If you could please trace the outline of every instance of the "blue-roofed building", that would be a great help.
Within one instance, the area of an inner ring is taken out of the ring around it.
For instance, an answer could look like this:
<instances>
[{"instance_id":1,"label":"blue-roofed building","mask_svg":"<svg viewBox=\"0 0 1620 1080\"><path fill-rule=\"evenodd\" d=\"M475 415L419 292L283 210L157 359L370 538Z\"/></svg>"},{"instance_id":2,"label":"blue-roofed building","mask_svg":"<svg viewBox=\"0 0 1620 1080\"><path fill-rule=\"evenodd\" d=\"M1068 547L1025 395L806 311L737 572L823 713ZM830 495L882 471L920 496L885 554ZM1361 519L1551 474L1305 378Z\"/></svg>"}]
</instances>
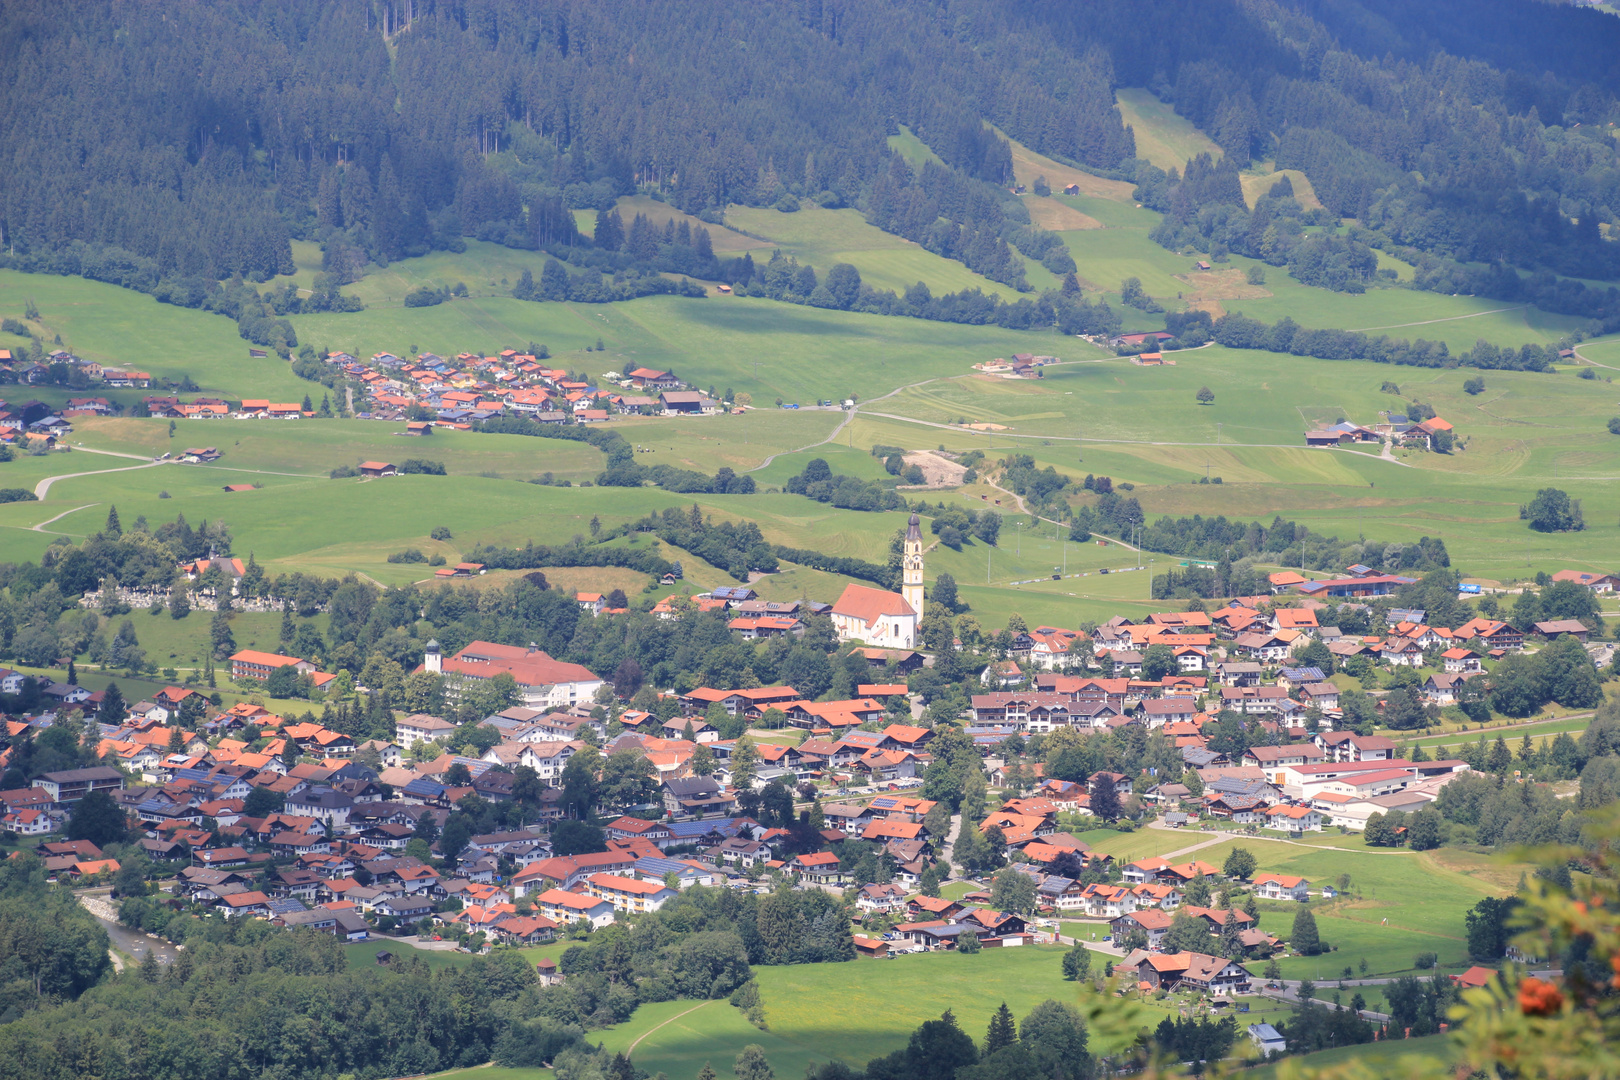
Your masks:
<instances>
[{"instance_id":1,"label":"blue-roofed building","mask_svg":"<svg viewBox=\"0 0 1620 1080\"><path fill-rule=\"evenodd\" d=\"M1326 676L1318 667L1310 666L1308 667L1285 667L1280 670L1280 681L1288 686L1298 686L1326 681Z\"/></svg>"},{"instance_id":2,"label":"blue-roofed building","mask_svg":"<svg viewBox=\"0 0 1620 1080\"><path fill-rule=\"evenodd\" d=\"M649 881L666 882L669 874L675 874L679 880L678 888L683 890L694 885L712 886L716 883L718 875L676 860L664 858L647 857L637 860L634 866L634 874L640 879Z\"/></svg>"},{"instance_id":3,"label":"blue-roofed building","mask_svg":"<svg viewBox=\"0 0 1620 1080\"><path fill-rule=\"evenodd\" d=\"M739 603L756 598L756 592L747 586L721 586L712 590L711 596L716 599L725 601L729 604Z\"/></svg>"},{"instance_id":4,"label":"blue-roofed building","mask_svg":"<svg viewBox=\"0 0 1620 1080\"><path fill-rule=\"evenodd\" d=\"M670 822L667 826L670 832L669 846L682 846L707 842L711 843L740 835L742 829L748 827L755 833L763 831L753 819L745 817L726 817Z\"/></svg>"},{"instance_id":5,"label":"blue-roofed building","mask_svg":"<svg viewBox=\"0 0 1620 1080\"><path fill-rule=\"evenodd\" d=\"M402 801L411 804L442 803L447 787L424 776L408 783L399 793Z\"/></svg>"},{"instance_id":6,"label":"blue-roofed building","mask_svg":"<svg viewBox=\"0 0 1620 1080\"><path fill-rule=\"evenodd\" d=\"M269 898L268 907L273 917L308 910L307 906L294 897Z\"/></svg>"}]
</instances>

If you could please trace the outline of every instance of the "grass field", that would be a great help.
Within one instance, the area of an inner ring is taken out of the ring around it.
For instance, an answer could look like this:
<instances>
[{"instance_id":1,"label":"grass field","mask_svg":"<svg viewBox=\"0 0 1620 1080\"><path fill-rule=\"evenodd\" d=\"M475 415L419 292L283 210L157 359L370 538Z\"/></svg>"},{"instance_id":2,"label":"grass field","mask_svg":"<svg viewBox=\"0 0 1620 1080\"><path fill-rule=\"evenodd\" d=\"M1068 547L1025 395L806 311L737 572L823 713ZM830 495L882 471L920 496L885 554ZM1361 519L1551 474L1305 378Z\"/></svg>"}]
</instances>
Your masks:
<instances>
[{"instance_id":1,"label":"grass field","mask_svg":"<svg viewBox=\"0 0 1620 1080\"><path fill-rule=\"evenodd\" d=\"M1414 973L1413 960L1421 952L1436 952L1442 970L1455 971L1467 967L1464 913L1481 898L1511 892L1523 867L1452 849L1421 853L1367 848L1361 837L1322 833L1304 843L1252 838L1224 840L1177 857L1221 866L1235 846L1253 853L1260 870L1309 878L1313 892L1348 875L1349 892L1333 901L1312 903L1321 938L1334 951L1317 957L1290 957L1279 961L1285 978L1337 979L1346 965L1358 971L1365 958L1370 978ZM1079 834L1092 848L1125 861L1180 851L1209 838L1197 833L1148 829L1124 835L1102 830ZM1300 905L1288 903L1261 903L1261 928L1286 937Z\"/></svg>"},{"instance_id":2,"label":"grass field","mask_svg":"<svg viewBox=\"0 0 1620 1080\"><path fill-rule=\"evenodd\" d=\"M1260 1066L1245 1075L1258 1080L1273 1080L1280 1076L1308 1075L1311 1070L1354 1064L1363 1065L1378 1075L1390 1077L1418 1077L1447 1075L1452 1065L1461 1059L1453 1048L1448 1035L1433 1035L1407 1040L1394 1040L1326 1050L1289 1060L1286 1064Z\"/></svg>"},{"instance_id":3,"label":"grass field","mask_svg":"<svg viewBox=\"0 0 1620 1080\"><path fill-rule=\"evenodd\" d=\"M1467 571L1506 581L1543 565L1603 565L1615 542L1620 509L1620 440L1599 437L1614 406L1609 385L1556 375L1495 372L1486 374L1487 391L1475 398L1461 392L1462 373L1388 368L1359 362L1302 363L1295 358L1211 348L1180 354L1175 368L1139 368L1122 360L1060 366L1033 383L965 376L908 390L881 404L886 419L858 420L853 438L907 445L941 442L954 449L984 448L988 455L1014 447L1077 478L1091 472L1128 480L1149 515L1202 513L1264 518L1279 512L1329 534L1410 541L1422 535L1441 535ZM1466 448L1450 455L1403 452L1396 463L1353 452L1311 451L1301 446L1303 430L1341 418L1367 424L1420 399L1454 422ZM1574 535L1535 535L1520 523L1516 509L1539 489L1557 482L1585 501L1589 529ZM983 435L954 426L959 419L1003 425L1005 430ZM1200 385L1215 390L1215 404L1200 408L1191 399ZM898 416L927 424L906 440ZM1401 396L1379 392L1381 383L1392 375L1401 383ZM1039 585L1046 591L1069 591L1067 582ZM1207 470L1222 486L1196 484Z\"/></svg>"},{"instance_id":4,"label":"grass field","mask_svg":"<svg viewBox=\"0 0 1620 1080\"><path fill-rule=\"evenodd\" d=\"M871 226L857 209L830 210L805 201L798 212L784 213L772 209L734 206L727 210L726 220L731 226L768 241L767 247L780 247L782 251L814 266L821 277L837 262L854 264L867 284L899 293L919 281L925 281L934 294L977 288L1013 301L1020 295L1014 290L968 270L963 264L941 257L912 242ZM769 251L755 257L756 262L769 257Z\"/></svg>"},{"instance_id":5,"label":"grass field","mask_svg":"<svg viewBox=\"0 0 1620 1080\"><path fill-rule=\"evenodd\" d=\"M947 953L900 957L895 960L756 968L769 1031L755 1029L725 1000L702 1003L683 1001L643 1005L629 1022L590 1036L611 1051L625 1050L640 1038L633 1057L638 1068L677 1077L696 1075L706 1061L723 1075L741 1048L753 1042L764 1049L778 1077L801 1076L807 1066L836 1057L860 1068L870 1059L903 1047L915 1027L951 1008L963 1029L979 1040L992 1012L1004 998L1017 1017L1047 998L1073 1002L1077 996L1076 984L1063 981L1059 963L1064 949L1036 946L1014 949L988 949L973 957Z\"/></svg>"},{"instance_id":6,"label":"grass field","mask_svg":"<svg viewBox=\"0 0 1620 1080\"><path fill-rule=\"evenodd\" d=\"M31 324L50 350L55 336L79 356L110 366L125 366L177 378L188 374L204 391L234 397L267 397L277 401L299 400L311 385L295 378L285 364L274 358L249 359L248 344L237 335L235 322L218 315L160 304L149 296L82 278L27 274L0 269L0 314L21 319L26 302L32 300L39 309L42 322ZM143 391L110 391L105 395L133 403ZM5 335L5 345L15 347L25 343L12 335ZM49 391L34 396L51 399Z\"/></svg>"},{"instance_id":7,"label":"grass field","mask_svg":"<svg viewBox=\"0 0 1620 1080\"><path fill-rule=\"evenodd\" d=\"M1189 121L1175 112L1172 107L1144 89L1123 88L1116 92L1117 104L1125 123L1133 128L1137 156L1166 171L1173 167L1179 170L1184 169L1188 160L1201 153L1206 153L1218 161L1223 155L1221 147Z\"/></svg>"},{"instance_id":8,"label":"grass field","mask_svg":"<svg viewBox=\"0 0 1620 1080\"><path fill-rule=\"evenodd\" d=\"M900 125L899 133L888 137L887 141L890 149L901 155L913 169L918 169L927 163L944 164L941 158L905 125Z\"/></svg>"},{"instance_id":9,"label":"grass field","mask_svg":"<svg viewBox=\"0 0 1620 1080\"><path fill-rule=\"evenodd\" d=\"M493 297L459 300L428 308L369 310L357 313L297 316L292 319L302 339L367 357L379 351L430 350L443 355L480 350L491 352L532 341L549 345L555 364L590 373L619 370L626 361L671 370L693 384L750 393L757 405L779 398L797 403L858 393L864 401L915 380L968 370L973 363L1022 351L1093 355L1091 346L1058 340L1047 334L838 312L737 297L700 299L653 297L611 305L537 303ZM584 353L600 337L606 352Z\"/></svg>"},{"instance_id":10,"label":"grass field","mask_svg":"<svg viewBox=\"0 0 1620 1080\"><path fill-rule=\"evenodd\" d=\"M1278 512L1323 533L1407 542L1439 534L1465 571L1505 582L1564 565L1606 570L1620 529L1620 443L1603 430L1620 405L1610 382L1490 371L1484 395L1462 394L1462 371L1404 369L1210 348L1179 354L1177 367L1141 369L1074 338L786 306L759 299L654 297L614 306L519 302L503 294L536 255L473 242L467 250L396 263L353 286L372 305L366 312L292 317L302 341L355 353L456 352L546 343L558 365L595 374L635 363L673 370L698 386L749 395L757 409L738 416L618 422L648 464L752 470L762 487L779 486L818 455L846 474L881 478L872 444L1024 452L1076 478L1095 472L1132 484L1148 515L1204 513L1267 519ZM213 468L128 470L130 462L75 453L0 464L0 486L32 487L47 476L102 472L54 483L45 502L0 506L0 559L37 559L54 536L92 533L114 502L127 519L226 518L238 545L274 570L357 571L385 584L423 579L426 567L385 561L407 545L453 557L478 543L564 542L596 518L609 525L690 500L725 518L757 520L773 541L881 560L897 522L889 515L846 512L790 496L691 498L577 487L601 469L601 454L581 444L443 431L407 443L385 422L182 424L171 439L163 421L81 421L73 438L89 447L151 455L193 444L218 444L226 456ZM94 358L192 378L223 396L320 397L321 387L294 379L278 359L249 360L229 321L79 279L0 273L0 312L40 304L43 332ZM976 543L930 551L929 572L952 572L981 623L1000 626L1011 613L1055 625L1149 610L1148 577L1118 548L1071 544L1012 518L993 552ZM1273 267L1263 287L1209 302L1257 316L1439 339L1460 350L1480 336L1504 344L1556 340L1572 322L1523 307L1388 288L1353 296L1306 288ZM1213 276L1146 239L1158 216L1129 202L1129 186L1091 178L1015 144L1019 180L1081 183L1082 195L1027 200L1034 213L1054 207L1098 226L1062 230L1086 281L1108 293L1129 275L1169 305L1236 290L1227 280L1250 263L1237 257ZM736 224L825 267L847 256L875 283L903 287L921 276L937 289L981 283L962 267L868 226L857 211L809 206L795 214L735 207ZM1342 417L1366 424L1415 400L1427 402L1456 425L1464 450L1448 456L1401 452L1394 463L1364 452L1306 450L1301 432ZM1530 533L1518 519L1517 506L1551 483L1582 499L1588 530L1564 537ZM451 474L370 484L324 479L334 464L409 456L442 460ZM1067 361L1032 383L974 377L972 363L1017 352L1055 353ZM1197 141L1163 106L1127 92L1147 134L1183 153ZM796 569L755 586L772 598L838 591L831 576ZM398 298L417 283L459 281L474 295L432 308L403 309ZM982 484L929 497L1010 514L1014 501ZM842 412L771 407L855 395L864 403L850 424ZM1620 366L1620 336L1582 346L1590 362ZM698 560L685 560L704 587L728 577ZM561 490L518 483L547 472L577 485ZM670 216L669 206L642 198L623 209ZM319 252L299 244L299 275L312 274ZM1128 326L1157 327L1160 318L1126 308ZM450 525L455 539L435 546L425 535L436 524ZM995 434L962 431L956 420L1002 425ZM917 157L928 149L904 132L896 145ZM762 243L728 232L727 251ZM1209 385L1215 404L1196 406L1192 392ZM224 485L250 481L263 488L227 495ZM1400 396L1378 392L1384 379L1400 382Z\"/></svg>"}]
</instances>

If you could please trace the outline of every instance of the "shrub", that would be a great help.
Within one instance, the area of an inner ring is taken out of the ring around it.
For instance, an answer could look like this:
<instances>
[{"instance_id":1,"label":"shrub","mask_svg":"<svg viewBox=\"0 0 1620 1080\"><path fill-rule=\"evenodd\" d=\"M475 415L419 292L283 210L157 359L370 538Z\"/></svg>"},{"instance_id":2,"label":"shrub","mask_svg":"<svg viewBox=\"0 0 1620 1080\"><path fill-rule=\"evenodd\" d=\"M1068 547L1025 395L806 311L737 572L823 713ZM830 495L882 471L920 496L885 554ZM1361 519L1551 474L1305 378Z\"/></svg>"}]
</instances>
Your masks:
<instances>
[{"instance_id":1,"label":"shrub","mask_svg":"<svg viewBox=\"0 0 1620 1080\"><path fill-rule=\"evenodd\" d=\"M449 296L448 290L439 290L426 285L422 285L410 291L404 298L404 307L414 308L438 305L446 301Z\"/></svg>"},{"instance_id":2,"label":"shrub","mask_svg":"<svg viewBox=\"0 0 1620 1080\"><path fill-rule=\"evenodd\" d=\"M1437 961L1437 954L1433 952L1425 952L1417 955L1414 960L1414 967L1419 970L1429 970L1435 968Z\"/></svg>"},{"instance_id":3,"label":"shrub","mask_svg":"<svg viewBox=\"0 0 1620 1080\"><path fill-rule=\"evenodd\" d=\"M413 548L408 549L388 555L386 561L393 564L406 563L423 563L427 561L426 557L419 549Z\"/></svg>"},{"instance_id":4,"label":"shrub","mask_svg":"<svg viewBox=\"0 0 1620 1080\"><path fill-rule=\"evenodd\" d=\"M447 541L452 539L452 532L446 527L441 525L434 528L430 534L430 538L436 541Z\"/></svg>"},{"instance_id":5,"label":"shrub","mask_svg":"<svg viewBox=\"0 0 1620 1080\"><path fill-rule=\"evenodd\" d=\"M1612 434L1620 435L1620 416L1610 418L1607 425L1608 431Z\"/></svg>"},{"instance_id":6,"label":"shrub","mask_svg":"<svg viewBox=\"0 0 1620 1080\"><path fill-rule=\"evenodd\" d=\"M334 479L343 478L350 478L359 476L359 471L357 467L352 465L340 465L330 471L329 477Z\"/></svg>"},{"instance_id":7,"label":"shrub","mask_svg":"<svg viewBox=\"0 0 1620 1080\"><path fill-rule=\"evenodd\" d=\"M398 472L403 475L418 474L443 476L447 473L442 462L413 458L401 462L398 468Z\"/></svg>"}]
</instances>

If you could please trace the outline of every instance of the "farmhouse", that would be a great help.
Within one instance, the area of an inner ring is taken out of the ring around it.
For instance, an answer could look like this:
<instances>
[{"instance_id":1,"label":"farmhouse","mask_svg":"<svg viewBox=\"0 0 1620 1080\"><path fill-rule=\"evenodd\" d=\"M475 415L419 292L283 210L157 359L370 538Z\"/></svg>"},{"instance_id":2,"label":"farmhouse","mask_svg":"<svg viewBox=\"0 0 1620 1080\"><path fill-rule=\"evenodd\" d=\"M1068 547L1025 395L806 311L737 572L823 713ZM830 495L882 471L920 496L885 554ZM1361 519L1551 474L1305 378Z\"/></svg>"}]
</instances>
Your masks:
<instances>
[{"instance_id":1,"label":"farmhouse","mask_svg":"<svg viewBox=\"0 0 1620 1080\"><path fill-rule=\"evenodd\" d=\"M360 462L358 468L362 477L381 477L398 475L397 467L390 463L375 461Z\"/></svg>"}]
</instances>

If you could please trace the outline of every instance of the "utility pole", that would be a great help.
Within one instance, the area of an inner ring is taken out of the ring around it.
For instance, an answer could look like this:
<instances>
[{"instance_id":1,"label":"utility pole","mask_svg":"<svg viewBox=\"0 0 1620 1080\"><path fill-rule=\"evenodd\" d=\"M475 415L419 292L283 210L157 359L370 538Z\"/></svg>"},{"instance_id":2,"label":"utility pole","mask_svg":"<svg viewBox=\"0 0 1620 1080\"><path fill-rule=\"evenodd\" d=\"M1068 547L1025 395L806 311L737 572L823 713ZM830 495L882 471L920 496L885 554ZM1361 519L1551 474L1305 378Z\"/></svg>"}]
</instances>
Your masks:
<instances>
[{"instance_id":1,"label":"utility pole","mask_svg":"<svg viewBox=\"0 0 1620 1080\"><path fill-rule=\"evenodd\" d=\"M1153 575L1152 571L1156 561L1149 559L1149 565L1150 573L1149 575L1148 598L1151 602L1153 598L1153 591L1152 587L1153 579Z\"/></svg>"}]
</instances>

